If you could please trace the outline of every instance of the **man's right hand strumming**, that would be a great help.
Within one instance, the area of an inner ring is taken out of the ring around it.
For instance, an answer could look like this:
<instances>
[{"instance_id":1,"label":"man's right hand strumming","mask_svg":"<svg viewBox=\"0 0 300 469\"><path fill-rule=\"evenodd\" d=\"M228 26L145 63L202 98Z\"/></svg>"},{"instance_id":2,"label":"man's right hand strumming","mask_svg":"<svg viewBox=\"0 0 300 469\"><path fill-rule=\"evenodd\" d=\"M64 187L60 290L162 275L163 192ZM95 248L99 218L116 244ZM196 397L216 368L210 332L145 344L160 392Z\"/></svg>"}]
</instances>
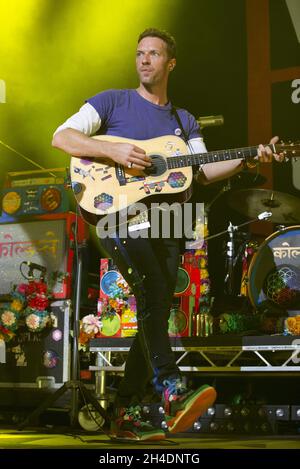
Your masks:
<instances>
[{"instance_id":1,"label":"man's right hand strumming","mask_svg":"<svg viewBox=\"0 0 300 469\"><path fill-rule=\"evenodd\" d=\"M151 166L151 158L146 155L145 151L141 148L129 143L125 143L111 142L108 156L117 163L122 165L127 168L133 168L139 170L143 170L146 168Z\"/></svg>"},{"instance_id":2,"label":"man's right hand strumming","mask_svg":"<svg viewBox=\"0 0 300 469\"><path fill-rule=\"evenodd\" d=\"M53 138L52 145L76 157L82 158L86 157L103 158L110 158L115 162L122 165L127 168L133 168L139 170L143 170L146 168L151 166L151 159L142 148L129 143L117 142L110 142L99 139L92 138L77 130L67 128L56 133Z\"/></svg>"}]
</instances>

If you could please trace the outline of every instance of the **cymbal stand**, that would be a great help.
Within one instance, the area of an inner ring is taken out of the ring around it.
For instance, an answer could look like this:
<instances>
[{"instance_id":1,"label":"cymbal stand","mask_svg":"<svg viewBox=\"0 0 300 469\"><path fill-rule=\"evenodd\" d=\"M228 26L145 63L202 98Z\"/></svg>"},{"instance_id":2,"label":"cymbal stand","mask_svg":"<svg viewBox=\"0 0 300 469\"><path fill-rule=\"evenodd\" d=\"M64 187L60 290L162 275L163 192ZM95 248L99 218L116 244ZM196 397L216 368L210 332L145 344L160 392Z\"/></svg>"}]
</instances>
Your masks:
<instances>
[{"instance_id":1,"label":"cymbal stand","mask_svg":"<svg viewBox=\"0 0 300 469\"><path fill-rule=\"evenodd\" d=\"M204 203L204 209L203 218L202 216L198 219L196 221L194 232L194 241L186 241L186 250L194 249L193 250L201 249L203 241L210 238L204 238L200 235L202 234L201 227L208 224L208 218L210 210L215 201L224 193L231 189L231 182L229 178L227 182L209 203Z\"/></svg>"},{"instance_id":2,"label":"cymbal stand","mask_svg":"<svg viewBox=\"0 0 300 469\"><path fill-rule=\"evenodd\" d=\"M230 178L229 178L226 183L215 196L208 204L205 204L204 209L205 217L207 222L209 212L212 206L215 202L222 194L231 190L231 182Z\"/></svg>"}]
</instances>

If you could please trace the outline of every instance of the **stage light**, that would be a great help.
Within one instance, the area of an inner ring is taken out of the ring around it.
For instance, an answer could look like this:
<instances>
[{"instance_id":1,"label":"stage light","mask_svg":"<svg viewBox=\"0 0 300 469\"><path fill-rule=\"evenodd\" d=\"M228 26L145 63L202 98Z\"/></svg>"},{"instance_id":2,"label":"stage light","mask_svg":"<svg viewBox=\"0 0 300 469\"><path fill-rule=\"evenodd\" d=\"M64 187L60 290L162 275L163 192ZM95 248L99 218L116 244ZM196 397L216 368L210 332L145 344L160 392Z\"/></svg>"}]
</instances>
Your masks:
<instances>
[{"instance_id":1,"label":"stage light","mask_svg":"<svg viewBox=\"0 0 300 469\"><path fill-rule=\"evenodd\" d=\"M217 432L219 429L219 424L215 422L211 422L209 426L211 431L213 432Z\"/></svg>"},{"instance_id":2,"label":"stage light","mask_svg":"<svg viewBox=\"0 0 300 469\"><path fill-rule=\"evenodd\" d=\"M150 409L149 406L144 406L143 409L143 413L145 414L149 414L150 413Z\"/></svg>"},{"instance_id":3,"label":"stage light","mask_svg":"<svg viewBox=\"0 0 300 469\"><path fill-rule=\"evenodd\" d=\"M164 430L168 430L168 426L166 422L167 421L162 421L161 424L161 428Z\"/></svg>"},{"instance_id":4,"label":"stage light","mask_svg":"<svg viewBox=\"0 0 300 469\"><path fill-rule=\"evenodd\" d=\"M229 432L233 432L235 429L235 427L233 423L232 422L228 422L226 425L226 430Z\"/></svg>"},{"instance_id":5,"label":"stage light","mask_svg":"<svg viewBox=\"0 0 300 469\"><path fill-rule=\"evenodd\" d=\"M243 432L246 433L253 433L253 428L251 424L249 424L251 423L247 421L243 426L242 429L243 427Z\"/></svg>"},{"instance_id":6,"label":"stage light","mask_svg":"<svg viewBox=\"0 0 300 469\"><path fill-rule=\"evenodd\" d=\"M262 423L259 427L259 431L260 429L263 433L267 433L271 431L270 424L269 426L268 422L266 422Z\"/></svg>"},{"instance_id":7,"label":"stage light","mask_svg":"<svg viewBox=\"0 0 300 469\"><path fill-rule=\"evenodd\" d=\"M200 431L202 426L201 423L202 422L196 421L193 426L193 429L196 431Z\"/></svg>"},{"instance_id":8,"label":"stage light","mask_svg":"<svg viewBox=\"0 0 300 469\"><path fill-rule=\"evenodd\" d=\"M229 407L225 407L224 411L224 415L225 417L229 417L232 416L232 409Z\"/></svg>"},{"instance_id":9,"label":"stage light","mask_svg":"<svg viewBox=\"0 0 300 469\"><path fill-rule=\"evenodd\" d=\"M0 103L6 103L6 84L4 80L0 79Z\"/></svg>"},{"instance_id":10,"label":"stage light","mask_svg":"<svg viewBox=\"0 0 300 469\"><path fill-rule=\"evenodd\" d=\"M267 413L265 408L263 407L262 407L258 409L258 413L257 411L259 417L266 417Z\"/></svg>"},{"instance_id":11,"label":"stage light","mask_svg":"<svg viewBox=\"0 0 300 469\"><path fill-rule=\"evenodd\" d=\"M208 407L207 414L209 416L214 416L215 414L215 408L211 407L209 409Z\"/></svg>"},{"instance_id":12,"label":"stage light","mask_svg":"<svg viewBox=\"0 0 300 469\"><path fill-rule=\"evenodd\" d=\"M250 413L250 409L247 407L243 407L240 412L241 416L243 417L247 417Z\"/></svg>"},{"instance_id":13,"label":"stage light","mask_svg":"<svg viewBox=\"0 0 300 469\"><path fill-rule=\"evenodd\" d=\"M293 405L291 408L291 419L294 420L300 420L300 406L296 405Z\"/></svg>"},{"instance_id":14,"label":"stage light","mask_svg":"<svg viewBox=\"0 0 300 469\"><path fill-rule=\"evenodd\" d=\"M279 418L284 416L284 410L281 408L277 408L279 409L276 409L275 413L276 417L277 417Z\"/></svg>"},{"instance_id":15,"label":"stage light","mask_svg":"<svg viewBox=\"0 0 300 469\"><path fill-rule=\"evenodd\" d=\"M105 89L124 86L135 87L136 79L134 60L137 36L147 26L155 24L172 31L182 8L172 8L171 15L169 2L160 2L151 0L116 2L109 0L89 0L88 2L44 0L19 0L15 2L0 0L0 35L1 79L5 80L9 101L5 107L0 104L0 117L1 137L7 135L10 145L50 169L57 161L57 156L49 143L56 126L64 121L66 117L77 110L84 99ZM9 170L13 170L9 152L6 157ZM62 165L68 164L69 157L61 154ZM11 122L22 122L22 126L16 126L12 133ZM119 56L120 43L122 46L122 58L118 60L111 59ZM124 18L130 18L130 34L128 34L128 25ZM2 157L0 168L4 165ZM99 75L99 70L106 71ZM29 112L31 119L27 118Z\"/></svg>"}]
</instances>

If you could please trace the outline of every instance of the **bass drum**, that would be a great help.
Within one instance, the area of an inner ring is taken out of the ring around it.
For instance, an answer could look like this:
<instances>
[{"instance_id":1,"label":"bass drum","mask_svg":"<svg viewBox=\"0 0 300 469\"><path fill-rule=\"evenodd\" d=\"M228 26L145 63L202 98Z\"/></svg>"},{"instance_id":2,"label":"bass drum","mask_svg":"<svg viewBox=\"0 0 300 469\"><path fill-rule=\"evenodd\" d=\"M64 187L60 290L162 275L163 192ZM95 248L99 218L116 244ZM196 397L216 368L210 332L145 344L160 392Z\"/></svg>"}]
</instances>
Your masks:
<instances>
[{"instance_id":1,"label":"bass drum","mask_svg":"<svg viewBox=\"0 0 300 469\"><path fill-rule=\"evenodd\" d=\"M250 263L248 277L249 297L252 304L256 309L264 302L271 302L276 308L293 315L300 313L300 226L292 226L281 230L274 233L270 236L262 243L253 257Z\"/></svg>"}]
</instances>

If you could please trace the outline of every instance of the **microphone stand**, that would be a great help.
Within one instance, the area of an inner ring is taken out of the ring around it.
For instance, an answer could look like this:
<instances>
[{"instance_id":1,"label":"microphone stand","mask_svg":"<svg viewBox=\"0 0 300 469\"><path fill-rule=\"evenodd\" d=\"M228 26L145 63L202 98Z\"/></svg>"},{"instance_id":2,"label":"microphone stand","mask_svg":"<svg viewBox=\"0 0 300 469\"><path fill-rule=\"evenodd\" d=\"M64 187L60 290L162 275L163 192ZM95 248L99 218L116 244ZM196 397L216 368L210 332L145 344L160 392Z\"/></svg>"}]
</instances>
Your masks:
<instances>
[{"instance_id":1,"label":"microphone stand","mask_svg":"<svg viewBox=\"0 0 300 469\"><path fill-rule=\"evenodd\" d=\"M226 286L226 282L227 284L227 293L232 296L234 289L234 278L233 274L234 270L234 261L233 263L234 257L234 231L238 228L234 226L233 226L231 222L230 221L228 227L227 231L229 236L229 240L227 243L227 273L224 282Z\"/></svg>"},{"instance_id":2,"label":"microphone stand","mask_svg":"<svg viewBox=\"0 0 300 469\"><path fill-rule=\"evenodd\" d=\"M236 226L234 226L230 221L227 230L225 230L216 234L206 237L205 240L209 240L223 235L224 234L228 233L229 239L227 243L227 252L226 250L227 258L227 271L224 282L227 283L227 294L232 295L234 291L234 278L233 274L234 268L234 257L235 253L234 246L234 232L242 227L252 223L258 220L266 220L272 216L272 212L261 212L256 218Z\"/></svg>"},{"instance_id":3,"label":"microphone stand","mask_svg":"<svg viewBox=\"0 0 300 469\"><path fill-rule=\"evenodd\" d=\"M76 240L77 233L74 233L75 243L75 248L77 245L77 271L75 289L76 292L75 299L73 325L73 339L71 365L71 379L63 384L63 386L49 396L18 426L19 431L33 422L62 395L71 390L70 426L75 427L78 421L78 406L79 392L80 392L85 403L89 402L94 407L95 411L99 413L104 420L104 426L108 427L109 421L108 415L105 410L100 404L94 395L85 386L79 379L78 361L79 363L78 352L79 326L80 322L80 309L82 277L83 255L82 257L83 251L86 246L86 242L78 243Z\"/></svg>"}]
</instances>

